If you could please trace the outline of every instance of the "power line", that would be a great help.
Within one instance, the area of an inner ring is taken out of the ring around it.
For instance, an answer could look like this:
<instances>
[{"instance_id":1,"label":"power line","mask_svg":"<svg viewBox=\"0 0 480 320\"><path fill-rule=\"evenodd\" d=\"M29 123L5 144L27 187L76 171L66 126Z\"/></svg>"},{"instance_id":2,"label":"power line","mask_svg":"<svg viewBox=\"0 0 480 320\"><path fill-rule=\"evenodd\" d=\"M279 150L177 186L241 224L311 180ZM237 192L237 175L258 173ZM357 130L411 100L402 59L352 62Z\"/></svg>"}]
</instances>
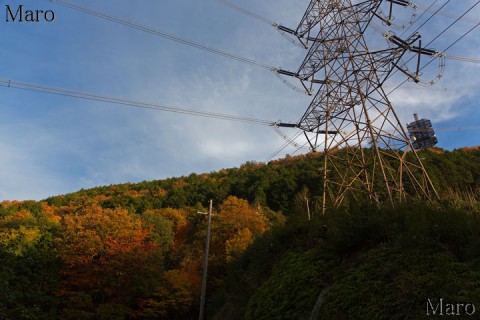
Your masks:
<instances>
[{"instance_id":1,"label":"power line","mask_svg":"<svg viewBox=\"0 0 480 320\"><path fill-rule=\"evenodd\" d=\"M278 25L274 22L258 14L244 8L238 5L225 0L214 0L217 2L228 7L241 13L249 16L263 23L267 24L271 26L275 26Z\"/></svg>"},{"instance_id":2,"label":"power line","mask_svg":"<svg viewBox=\"0 0 480 320\"><path fill-rule=\"evenodd\" d=\"M418 27L415 30L412 34L416 33L425 25L436 15L452 0L447 0L444 4L434 11L435 12ZM409 80L407 79L394 89L387 94L389 94L393 92L406 82ZM415 56L411 56L405 63L405 65L411 61L414 57ZM391 76L395 75L400 70L398 69L397 69L392 72ZM429 10L438 0L435 0L427 9ZM402 36L407 32L408 28L400 35ZM425 12L420 16L422 17L425 13Z\"/></svg>"},{"instance_id":3,"label":"power line","mask_svg":"<svg viewBox=\"0 0 480 320\"><path fill-rule=\"evenodd\" d=\"M196 42L156 29L131 21L89 8L78 5L74 3L61 0L52 0L50 1L65 7L88 14L94 16L119 24L142 31L173 41L187 45L192 47L237 61L269 70L273 70L275 68L263 63L225 51L218 49Z\"/></svg>"},{"instance_id":4,"label":"power line","mask_svg":"<svg viewBox=\"0 0 480 320\"><path fill-rule=\"evenodd\" d=\"M426 9L424 9L424 12L419 16L417 21L420 21L427 12L429 10L439 1L437 0L435 0L435 1L431 3L429 7ZM407 28L404 31L400 36L401 37L416 23L414 23ZM420 27L416 29L419 30L417 29L422 28ZM418 4L417 7L418 8L419 8ZM427 21L428 22L429 18Z\"/></svg>"},{"instance_id":5,"label":"power line","mask_svg":"<svg viewBox=\"0 0 480 320\"><path fill-rule=\"evenodd\" d=\"M480 22L478 23L466 32L451 44L446 48L442 51L445 52L449 50L449 49L455 45L465 37L469 34L480 25ZM479 59L477 58L467 58L463 57L461 58L468 59ZM477 3L478 5L478 2Z\"/></svg>"},{"instance_id":6,"label":"power line","mask_svg":"<svg viewBox=\"0 0 480 320\"><path fill-rule=\"evenodd\" d=\"M480 22L474 26L457 39L443 50L442 52L445 52L455 45L479 26L480 26ZM471 60L467 62L475 62L471 59L477 59L475 58L471 58L456 56L458 57L452 56L461 61L464 61ZM422 70L433 62L435 59L430 61L421 68L420 71ZM469 10L474 9L472 8L480 3L480 0L478 2Z\"/></svg>"},{"instance_id":7,"label":"power line","mask_svg":"<svg viewBox=\"0 0 480 320\"><path fill-rule=\"evenodd\" d=\"M183 44L211 53L227 58L271 71L279 77L282 82L296 91L305 92L288 83L282 79L278 72L278 68L247 58L225 51L218 49L199 43L156 29L131 21L110 15L90 8L79 6L79 5L61 0L51 0L51 1L63 6L116 23L142 31L170 40ZM232 4L233 6L238 8L238 10L243 10L253 16L257 16L258 20L263 18L261 16L240 7ZM230 3L220 0L216 0L226 3L230 4ZM278 25L272 24L275 28ZM263 20L268 21L265 17Z\"/></svg>"},{"instance_id":8,"label":"power line","mask_svg":"<svg viewBox=\"0 0 480 320\"><path fill-rule=\"evenodd\" d=\"M480 58L472 57L455 56L451 55L445 55L446 60L447 59L459 61L465 62L476 63L480 63Z\"/></svg>"},{"instance_id":9,"label":"power line","mask_svg":"<svg viewBox=\"0 0 480 320\"><path fill-rule=\"evenodd\" d=\"M130 100L114 97L88 93L69 89L47 86L29 82L23 82L0 78L0 87L10 88L30 91L55 95L72 97L82 99L88 100L128 106L146 109L169 112L216 119L225 120L263 125L275 127L275 122L271 121L247 117L204 111L195 110L173 106L149 103L138 101ZM278 150L270 155L267 162L274 158L277 155L302 133L298 133L288 141Z\"/></svg>"},{"instance_id":10,"label":"power line","mask_svg":"<svg viewBox=\"0 0 480 320\"><path fill-rule=\"evenodd\" d=\"M445 12L439 12L438 14L442 16L456 19L460 17L457 15ZM467 22L476 24L480 22L480 20L476 19L469 18L465 17L461 17L460 20ZM417 4L415 5L421 10L425 12L434 12L434 10L430 8L433 6L431 5L427 8L424 7L424 6Z\"/></svg>"},{"instance_id":11,"label":"power line","mask_svg":"<svg viewBox=\"0 0 480 320\"><path fill-rule=\"evenodd\" d=\"M434 41L437 39L455 24L475 7L480 3L480 0L479 0L453 22L438 34L434 39L430 41L427 45L428 46ZM442 53L443 54L449 50L449 49L455 45L480 25L480 21L478 23L466 32L443 50ZM389 95L395 91L409 80L407 79L406 79L389 92L388 91L388 95ZM420 72L422 70L432 63L432 62L437 59L433 59L419 69ZM407 63L414 58L412 57L407 61ZM470 58L465 58L468 59L472 59ZM460 58L464 58L466 57L462 57ZM472 62L474 61L470 61L468 62Z\"/></svg>"},{"instance_id":12,"label":"power line","mask_svg":"<svg viewBox=\"0 0 480 320\"><path fill-rule=\"evenodd\" d=\"M196 110L166 105L150 103L133 100L129 100L116 97L93 94L69 89L46 86L40 84L16 81L0 78L0 87L12 88L50 94L55 95L73 97L88 100L104 102L114 104L154 110L198 116L217 119L226 120L249 123L260 125L266 125L271 126L275 122L271 121L259 119L213 112Z\"/></svg>"},{"instance_id":13,"label":"power line","mask_svg":"<svg viewBox=\"0 0 480 320\"><path fill-rule=\"evenodd\" d=\"M267 163L275 158L279 154L289 146L292 145L297 149L290 154L293 155L300 150L305 148L309 144L306 142L302 145L300 145L294 141L301 135L302 131L298 132L291 138L287 136L283 133L276 132L282 136L282 138L287 141L283 144L267 158L264 162ZM480 126L458 126L456 127L435 127L435 132L459 131L470 130L480 130Z\"/></svg>"},{"instance_id":14,"label":"power line","mask_svg":"<svg viewBox=\"0 0 480 320\"><path fill-rule=\"evenodd\" d=\"M431 10L432 6L439 0L435 0L426 10L427 10L431 12L433 11L433 14L427 19L418 27L416 29L412 34L416 33L418 31L426 24L435 16L441 12L441 10L452 0L447 0L444 4L437 9L435 10ZM405 30L405 32L401 34L403 36L407 30ZM421 16L422 17L425 14L422 14Z\"/></svg>"},{"instance_id":15,"label":"power line","mask_svg":"<svg viewBox=\"0 0 480 320\"><path fill-rule=\"evenodd\" d=\"M480 23L480 21L472 20L466 20L463 14L461 17L455 15L443 13L441 10L452 0L448 0L437 9L431 9L439 0L436 0L427 7L416 4L414 5L423 11L417 21L420 21L424 15L425 15L429 12L433 14L426 19L413 33L417 32L424 26L436 15L441 15L471 22ZM250 16L261 22L274 27L280 25L267 18L238 5L228 1L224 0L214 0L217 2L243 14ZM446 55L445 58L448 59L466 62L476 63L480 63L480 58L469 57L455 56ZM371 25L375 30L382 34L384 33L384 29L377 24L372 21ZM401 36L404 35L411 26L404 30ZM302 94L304 91L302 89ZM295 90L295 88L291 88Z\"/></svg>"},{"instance_id":16,"label":"power line","mask_svg":"<svg viewBox=\"0 0 480 320\"><path fill-rule=\"evenodd\" d=\"M226 6L241 13L252 17L261 22L269 25L270 26L276 27L280 25L256 13L246 9L238 5L225 0L215 0L216 2ZM416 29L413 33L418 31L436 15L442 13L441 10L451 1L448 0L438 8L434 10L432 7L439 1L436 0L427 7L420 6L416 4L417 7L424 11L420 16L418 20L420 20L428 12L434 12L431 16L418 27ZM463 62L480 63L480 58L445 55L446 59L461 61ZM375 30L382 34L384 33L383 28L372 21L371 25ZM448 15L442 14L445 16L457 18L464 21L464 14L460 17L453 15ZM405 29L401 36L405 34L410 27ZM299 88L291 88L297 91ZM300 92L304 93L303 88ZM280 80L285 83L284 79ZM473 22L473 19L468 21ZM278 72L276 76L279 76ZM289 84L286 85L290 86Z\"/></svg>"},{"instance_id":17,"label":"power line","mask_svg":"<svg viewBox=\"0 0 480 320\"><path fill-rule=\"evenodd\" d=\"M427 7L420 6L416 4L420 9L424 11L420 16L419 20L428 12L434 12L431 16L418 27L416 29L413 33L417 32L431 20L437 14L459 19L460 20L465 20L464 13L462 16L450 15L442 14L441 10L451 1L448 0L437 9L431 9L439 0L435 0L434 2ZM278 24L258 14L232 3L225 0L214 0L239 12L250 16L262 22L271 26L278 26ZM480 58L470 57L457 56L445 55L444 57L447 59L465 62L476 63L480 63ZM383 28L373 22L372 21L371 25L374 29L382 34L384 33ZM404 35L410 27L409 27L401 34ZM291 88L298 91L298 88ZM304 94L304 89L300 91ZM473 22L475 20L467 20ZM283 79L280 80L285 83ZM475 21L475 22L480 23L479 21ZM398 71L394 71L395 74Z\"/></svg>"},{"instance_id":18,"label":"power line","mask_svg":"<svg viewBox=\"0 0 480 320\"><path fill-rule=\"evenodd\" d=\"M436 40L447 31L454 25L462 18L477 6L480 2L480 0L473 5L465 12L455 20L441 32L429 42L426 46L428 46ZM476 27L475 25L474 29ZM444 52L446 51L445 49ZM480 25L480 22L479 23ZM477 25L478 27L478 24Z\"/></svg>"},{"instance_id":19,"label":"power line","mask_svg":"<svg viewBox=\"0 0 480 320\"><path fill-rule=\"evenodd\" d=\"M480 126L460 126L456 127L445 127L435 128L436 133L437 132L448 131L456 131L473 130L480 130Z\"/></svg>"},{"instance_id":20,"label":"power line","mask_svg":"<svg viewBox=\"0 0 480 320\"><path fill-rule=\"evenodd\" d=\"M277 31L287 40L293 44L299 47L305 48L306 47L293 38L288 33L283 30L281 24L272 21L267 18L238 5L228 1L224 0L214 0L219 3L228 7L238 12L251 17L259 21L272 27Z\"/></svg>"},{"instance_id":21,"label":"power line","mask_svg":"<svg viewBox=\"0 0 480 320\"><path fill-rule=\"evenodd\" d=\"M295 144L294 146L298 149L302 148L302 146L296 146L296 143L293 141L298 138L302 133L301 131L297 132L292 138L288 137L284 134L276 130L276 132L280 134L284 140L286 140L284 144L282 145L267 158L264 162L268 163L270 161L286 148L290 145ZM274 129L278 129L275 125L274 127L273 125Z\"/></svg>"},{"instance_id":22,"label":"power line","mask_svg":"<svg viewBox=\"0 0 480 320\"><path fill-rule=\"evenodd\" d=\"M451 27L456 23L469 12L476 6L480 3L480 0L479 0L472 6L463 14L459 17L451 24L447 27L438 35L431 41L429 43L427 46L429 45L435 40L442 34L444 33ZM469 34L480 25L479 21L476 25L471 28L461 36L443 50L442 53L446 52L460 41ZM473 60L479 60L475 58L471 58L456 56L458 57L452 56L454 59L461 60L472 60L469 62L473 62ZM422 67L422 69L426 67L434 61L432 60Z\"/></svg>"}]
</instances>

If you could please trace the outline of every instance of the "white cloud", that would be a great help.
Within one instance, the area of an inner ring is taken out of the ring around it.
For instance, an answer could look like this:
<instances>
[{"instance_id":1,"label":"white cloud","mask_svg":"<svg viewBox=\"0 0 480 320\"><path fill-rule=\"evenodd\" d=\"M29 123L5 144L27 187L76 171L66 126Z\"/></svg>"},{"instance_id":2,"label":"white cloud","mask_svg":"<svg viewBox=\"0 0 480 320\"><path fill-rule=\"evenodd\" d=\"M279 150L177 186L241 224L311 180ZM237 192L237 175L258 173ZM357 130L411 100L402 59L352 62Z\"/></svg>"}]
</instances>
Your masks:
<instances>
[{"instance_id":1,"label":"white cloud","mask_svg":"<svg viewBox=\"0 0 480 320\"><path fill-rule=\"evenodd\" d=\"M49 162L54 160L48 149L48 145L55 144L55 140L51 136L33 128L24 126L18 126L16 132L7 132L8 130L1 129L0 150L1 150L0 165L0 200L29 199L40 199L56 193L57 194L74 191L71 187L71 182L65 181L63 176L57 174L53 168L49 168ZM21 139L13 139L14 136L21 136Z\"/></svg>"},{"instance_id":2,"label":"white cloud","mask_svg":"<svg viewBox=\"0 0 480 320\"><path fill-rule=\"evenodd\" d=\"M6 124L0 130L0 166L0 198L39 198L99 185L168 177L235 166L249 160L263 161L283 144L284 140L269 127L119 106L5 89L1 91L4 102L0 107L1 118ZM17 66L1 76L136 100L276 121L294 122L303 115L312 98L295 92L285 86L266 70L247 65L63 8L55 6L58 18L55 24L40 27L22 28L2 25L0 37L6 49L0 55L4 65ZM140 1L135 11L131 1L92 1L81 3L178 35L273 66L295 71L303 60L306 51L291 44L270 27L212 1ZM412 84L397 91L390 97L403 123L411 120L413 111L437 121L451 120L462 114L461 103L474 100L479 82L478 65L447 61L446 73L441 82L431 89L418 89ZM292 28L296 27L309 1L263 1L245 0L237 3L276 22ZM479 39L473 34L451 50L451 54L475 56ZM434 43L436 48L443 48L473 25L465 21L448 35ZM452 20L442 16L424 31L424 39L431 39ZM464 2L452 1L451 12L459 13L474 1ZM279 154L291 153L295 150L290 147ZM379 36L379 47L386 43ZM399 83L395 80L388 85Z\"/></svg>"}]
</instances>

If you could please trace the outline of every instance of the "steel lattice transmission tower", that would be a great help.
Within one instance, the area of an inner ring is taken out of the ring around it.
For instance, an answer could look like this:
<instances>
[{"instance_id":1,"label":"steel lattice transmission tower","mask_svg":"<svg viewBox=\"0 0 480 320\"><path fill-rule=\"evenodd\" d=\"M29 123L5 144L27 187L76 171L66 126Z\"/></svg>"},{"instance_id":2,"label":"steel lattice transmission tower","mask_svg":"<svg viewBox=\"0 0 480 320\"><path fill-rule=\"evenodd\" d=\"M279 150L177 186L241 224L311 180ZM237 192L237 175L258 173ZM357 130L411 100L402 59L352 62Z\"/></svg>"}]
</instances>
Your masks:
<instances>
[{"instance_id":1,"label":"steel lattice transmission tower","mask_svg":"<svg viewBox=\"0 0 480 320\"><path fill-rule=\"evenodd\" d=\"M370 51L365 40L365 32L374 18L380 18L386 26L391 24L393 11L396 6L409 6L410 2L402 0L371 0L354 2L350 0L312 0L296 30L280 27L284 31L293 34L309 51L297 72L277 70L280 74L297 77L307 90L316 90L312 101L300 121L294 124L278 123L278 127L295 127L302 130L311 149L324 152L323 179L323 212L329 206L340 206L347 198L354 199L361 193L365 195L374 203L396 203L415 198L431 200L438 196L428 175L382 86L396 68L418 83L421 55L435 56L436 52L421 47L420 35L416 33L405 39L389 33L383 34L390 44L388 48L377 51ZM415 55L416 72L412 73L402 66L401 59L406 53ZM389 15L383 14L380 9L382 2L389 7Z\"/></svg>"}]
</instances>

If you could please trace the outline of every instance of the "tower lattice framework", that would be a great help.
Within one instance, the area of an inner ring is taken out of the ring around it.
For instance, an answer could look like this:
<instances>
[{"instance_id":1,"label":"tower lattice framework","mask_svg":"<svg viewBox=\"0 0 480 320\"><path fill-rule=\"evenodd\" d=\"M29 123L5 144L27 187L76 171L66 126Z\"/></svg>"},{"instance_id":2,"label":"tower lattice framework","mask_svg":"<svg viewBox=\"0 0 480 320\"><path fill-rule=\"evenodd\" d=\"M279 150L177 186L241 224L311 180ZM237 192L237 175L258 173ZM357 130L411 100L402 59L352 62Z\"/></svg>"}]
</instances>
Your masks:
<instances>
[{"instance_id":1,"label":"tower lattice framework","mask_svg":"<svg viewBox=\"0 0 480 320\"><path fill-rule=\"evenodd\" d=\"M388 49L370 52L365 37L365 32L374 17L381 19L387 26L391 23L394 6L408 6L410 2L402 0L371 0L354 3L350 0L312 0L296 30L283 27L284 31L294 34L309 51L297 72L278 70L280 74L297 77L307 90L315 89L314 98L299 122L294 124L279 123L278 126L295 127L302 130L312 150L323 151L324 159L323 170L323 213L327 206L339 206L348 198L353 200L361 194L366 195L370 201L377 204L402 202L412 198L430 200L438 196L426 171L383 88L384 83L396 68L416 82L422 55L432 56L436 52L421 47L420 35L416 33L405 39L388 33L383 36L391 43ZM401 67L401 59L407 53L417 55L417 72L413 74ZM389 6L389 15L383 15L379 8L383 4Z\"/></svg>"}]
</instances>

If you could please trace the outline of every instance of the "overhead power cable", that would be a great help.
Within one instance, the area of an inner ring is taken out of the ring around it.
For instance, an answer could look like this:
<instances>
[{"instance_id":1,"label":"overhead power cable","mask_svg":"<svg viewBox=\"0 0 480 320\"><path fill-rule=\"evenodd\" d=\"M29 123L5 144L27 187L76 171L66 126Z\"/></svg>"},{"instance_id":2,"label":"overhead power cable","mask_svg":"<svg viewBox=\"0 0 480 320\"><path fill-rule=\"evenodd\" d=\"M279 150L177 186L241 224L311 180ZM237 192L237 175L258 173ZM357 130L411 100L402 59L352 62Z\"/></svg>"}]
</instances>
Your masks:
<instances>
[{"instance_id":1,"label":"overhead power cable","mask_svg":"<svg viewBox=\"0 0 480 320\"><path fill-rule=\"evenodd\" d=\"M443 52L445 52L449 50L449 49L455 45L479 26L480 26L480 22L478 23L466 32L461 36L455 40L455 41L443 50ZM471 59L478 59L476 58L470 58L464 57L460 57L458 58ZM476 3L478 4L480 1Z\"/></svg>"},{"instance_id":2,"label":"overhead power cable","mask_svg":"<svg viewBox=\"0 0 480 320\"><path fill-rule=\"evenodd\" d=\"M479 4L480 4L480 0L474 4L466 11L453 22L449 25L437 35L434 39L429 42L426 46L428 46L437 39L449 29L454 25L462 18L471 11L475 7ZM469 34L480 25L480 22L479 22L471 28L461 36L454 41L453 43L448 46L442 51L440 52L443 54ZM392 93L408 81L408 79L406 79L398 85L392 90L388 93L388 95ZM434 61L437 59L433 59L421 67L419 71L423 70L425 68L429 65ZM412 57L407 61L407 63L414 58ZM468 61L471 62L473 61Z\"/></svg>"},{"instance_id":3,"label":"overhead power cable","mask_svg":"<svg viewBox=\"0 0 480 320\"><path fill-rule=\"evenodd\" d=\"M287 40L293 44L299 47L305 48L305 46L299 42L296 38L292 36L288 33L283 30L281 24L277 23L249 10L234 3L230 2L226 0L214 0L217 2L245 15L249 16L259 21L272 27L277 31Z\"/></svg>"},{"instance_id":4,"label":"overhead power cable","mask_svg":"<svg viewBox=\"0 0 480 320\"><path fill-rule=\"evenodd\" d=\"M226 120L249 123L260 125L266 125L270 126L275 123L272 121L226 114L206 111L202 111L160 104L149 103L133 100L129 100L121 98L88 93L69 89L46 86L40 84L16 81L0 78L0 87L12 88L50 94L103 102L140 108L177 113L216 119Z\"/></svg>"},{"instance_id":5,"label":"overhead power cable","mask_svg":"<svg viewBox=\"0 0 480 320\"><path fill-rule=\"evenodd\" d=\"M442 11L441 10L452 0L447 0L444 4L435 10L430 9L434 6L433 5L439 0L435 0L426 10L430 11L428 12L433 12L433 14L424 21L421 25L417 27L415 31L412 32L412 34L416 33L417 32L432 19L438 14ZM405 30L402 34L401 36L403 36L406 32L408 30ZM426 11L421 15L422 17L423 15Z\"/></svg>"},{"instance_id":6,"label":"overhead power cable","mask_svg":"<svg viewBox=\"0 0 480 320\"><path fill-rule=\"evenodd\" d=\"M416 22L421 21L424 16L426 15L427 11L431 9L438 1L439 0L436 0L432 2L428 8L424 9L423 8L423 13L419 16L415 23L414 23L404 30L402 34L399 36L401 37L407 33L416 23ZM421 29L421 26L417 28L417 32L420 27ZM416 5L417 8L420 8L418 7L420 6ZM431 16L427 21L427 23L430 18L431 20ZM426 23L425 21L424 25ZM414 31L413 33L415 33Z\"/></svg>"},{"instance_id":7,"label":"overhead power cable","mask_svg":"<svg viewBox=\"0 0 480 320\"><path fill-rule=\"evenodd\" d=\"M296 143L294 141L296 139L303 133L301 131L296 133L295 134L292 138L285 136L287 135L282 134L282 138L286 140L282 146L281 146L268 157L264 162L268 163L270 161L274 158L281 152L286 148L291 145L292 145L292 142L296 145ZM295 146L298 149L299 149L302 147L298 145L299 146Z\"/></svg>"},{"instance_id":8,"label":"overhead power cable","mask_svg":"<svg viewBox=\"0 0 480 320\"><path fill-rule=\"evenodd\" d=\"M426 45L426 47L427 47L436 40L447 31L454 25L464 17L476 7L480 2L480 1L478 1L474 4L466 11L443 30ZM450 48L450 47L442 51L444 52ZM480 22L473 28L473 29L480 24Z\"/></svg>"},{"instance_id":9,"label":"overhead power cable","mask_svg":"<svg viewBox=\"0 0 480 320\"><path fill-rule=\"evenodd\" d=\"M238 5L228 1L224 0L214 0L221 4L226 6L241 13L249 16L263 23L267 24L271 26L275 26L278 25L274 22L262 16L244 8Z\"/></svg>"},{"instance_id":10,"label":"overhead power cable","mask_svg":"<svg viewBox=\"0 0 480 320\"><path fill-rule=\"evenodd\" d=\"M412 34L414 34L417 32L425 25L445 7L451 0L447 0L443 5L436 9L431 16L427 19L419 26L415 29ZM397 89L406 82L409 80L407 79L394 89L387 94L389 94L396 90ZM411 56L405 63L405 65L409 63L411 60L415 58L415 56ZM391 76L392 76L399 72L399 69L397 69L392 72ZM439 0L435 0L428 8L429 9ZM406 33L408 29L403 32L401 36L402 36ZM432 42L431 40L429 44ZM424 14L420 15L423 16L423 15Z\"/></svg>"},{"instance_id":11,"label":"overhead power cable","mask_svg":"<svg viewBox=\"0 0 480 320\"><path fill-rule=\"evenodd\" d=\"M94 16L119 24L142 31L170 40L187 45L192 47L237 61L269 70L274 70L275 68L266 64L225 51L208 46L204 44L192 41L185 38L156 29L128 20L89 8L78 5L74 3L61 0L50 0L52 2L65 7L88 14Z\"/></svg>"},{"instance_id":12,"label":"overhead power cable","mask_svg":"<svg viewBox=\"0 0 480 320\"><path fill-rule=\"evenodd\" d=\"M480 126L459 126L455 127L445 127L435 128L436 133L437 132L446 131L456 131L473 130L480 130Z\"/></svg>"},{"instance_id":13,"label":"overhead power cable","mask_svg":"<svg viewBox=\"0 0 480 320\"><path fill-rule=\"evenodd\" d=\"M451 55L445 55L446 60L447 59L459 61L465 62L476 63L480 63L480 58L472 57L455 56Z\"/></svg>"},{"instance_id":14,"label":"overhead power cable","mask_svg":"<svg viewBox=\"0 0 480 320\"><path fill-rule=\"evenodd\" d=\"M214 0L217 2L224 5L229 7L239 12L252 17L264 23L274 27L278 26L278 24L256 13L246 9L238 5L228 1L224 0ZM431 8L439 1L435 0L431 5L427 7L419 6L424 12L420 15L419 20L428 12L433 13L431 16L418 27L416 29L413 33L417 32L420 29L427 23L436 15L441 13L441 10L451 1L448 0L440 7L435 10ZM458 56L453 56L449 55L444 58L448 59L466 62L480 63L480 58L474 58ZM384 34L384 29L380 26L372 22L371 24L373 28L379 32L379 33ZM449 15L449 17L459 18L461 20L464 18L453 15ZM402 34L401 36L405 34L409 28L407 28ZM301 91L303 94L304 90Z\"/></svg>"},{"instance_id":15,"label":"overhead power cable","mask_svg":"<svg viewBox=\"0 0 480 320\"><path fill-rule=\"evenodd\" d=\"M465 17L461 17L460 16L460 20L471 23L476 24L480 22L480 20L472 18ZM456 19L459 18L459 16L451 13L445 12L437 12L439 13L437 14L442 16ZM425 12L430 12L430 13L434 12L434 9L430 8L432 7L430 6L427 8L422 5L418 4L415 5L421 10Z\"/></svg>"}]
</instances>

